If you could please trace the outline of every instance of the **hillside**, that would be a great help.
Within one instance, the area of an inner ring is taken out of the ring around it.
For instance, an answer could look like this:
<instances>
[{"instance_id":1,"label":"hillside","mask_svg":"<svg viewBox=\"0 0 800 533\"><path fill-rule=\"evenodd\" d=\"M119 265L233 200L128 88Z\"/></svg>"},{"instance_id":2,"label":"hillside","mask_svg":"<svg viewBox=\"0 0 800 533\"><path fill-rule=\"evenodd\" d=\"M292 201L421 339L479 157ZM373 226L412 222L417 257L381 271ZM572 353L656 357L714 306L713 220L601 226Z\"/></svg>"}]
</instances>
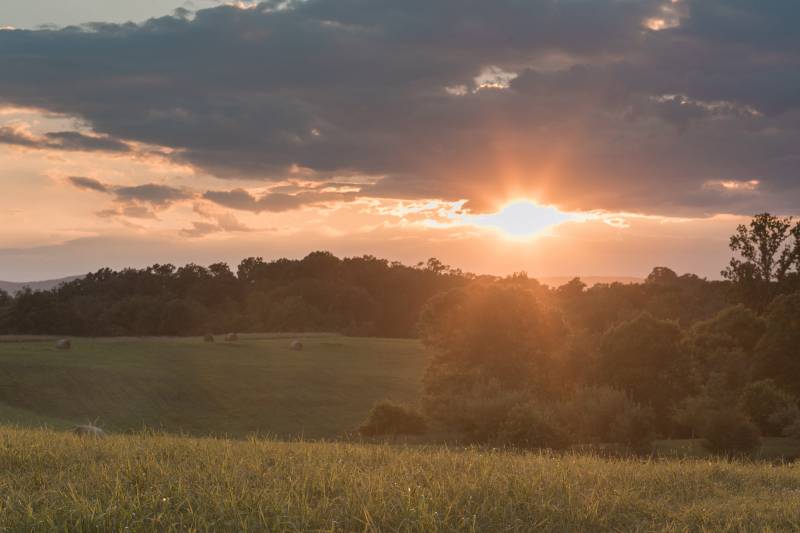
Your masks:
<instances>
[{"instance_id":1,"label":"hillside","mask_svg":"<svg viewBox=\"0 0 800 533\"><path fill-rule=\"evenodd\" d=\"M28 287L35 291L38 290L49 290L58 286L63 283L66 283L80 278L82 276L71 276L57 279L36 281L22 282L12 282L0 280L0 290L4 291L12 295L26 287Z\"/></svg>"},{"instance_id":2,"label":"hillside","mask_svg":"<svg viewBox=\"0 0 800 533\"><path fill-rule=\"evenodd\" d=\"M796 531L800 518L800 471L793 466L708 460L696 461L609 460L590 456L525 454L486 449L290 442L263 440L234 441L167 436L114 436L103 439L82 439L65 433L0 428L0 472L0 530L31 531L73 530L78 531L494 531Z\"/></svg>"},{"instance_id":3,"label":"hillside","mask_svg":"<svg viewBox=\"0 0 800 533\"><path fill-rule=\"evenodd\" d=\"M331 335L305 336L303 352L290 351L289 344L294 337L249 335L236 342L204 343L201 338L95 339L75 339L71 351L57 351L52 340L31 339L0 342L0 421L35 426L46 424L57 427L93 421L114 432L153 428L199 435L227 435L239 437L255 432L283 437L333 438L358 426L376 401L386 398L407 402L416 402L426 358L417 340L349 338Z\"/></svg>"}]
</instances>

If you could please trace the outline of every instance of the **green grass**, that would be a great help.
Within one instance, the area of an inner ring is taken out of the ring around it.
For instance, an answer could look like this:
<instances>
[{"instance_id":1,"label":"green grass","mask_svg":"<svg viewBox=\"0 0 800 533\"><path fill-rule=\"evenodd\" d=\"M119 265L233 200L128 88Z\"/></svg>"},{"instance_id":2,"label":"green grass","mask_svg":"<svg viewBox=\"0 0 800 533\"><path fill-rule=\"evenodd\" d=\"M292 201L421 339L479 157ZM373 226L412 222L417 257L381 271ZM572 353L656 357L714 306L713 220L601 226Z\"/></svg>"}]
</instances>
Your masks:
<instances>
[{"instance_id":1,"label":"green grass","mask_svg":"<svg viewBox=\"0 0 800 533\"><path fill-rule=\"evenodd\" d=\"M52 339L20 338L0 341L0 421L35 427L45 424L57 428L79 423L95 422L111 432L136 431L145 427L197 435L226 435L240 438L254 432L282 437L334 438L359 426L376 400L387 398L403 402L417 402L426 357L418 340L348 338L334 335L302 335L305 348L301 353L289 350L289 343L296 336L276 335L245 335L237 342L204 343L201 338L74 339L71 351L57 351Z\"/></svg>"},{"instance_id":2,"label":"green grass","mask_svg":"<svg viewBox=\"0 0 800 533\"><path fill-rule=\"evenodd\" d=\"M708 531L797 531L800 527L800 468L796 466L699 460L667 461L615 460L586 456L557 456L455 448L209 439L169 436L121 435L100 439L82 439L66 433L0 427L0 531L195 531L218 530L245 531Z\"/></svg>"}]
</instances>

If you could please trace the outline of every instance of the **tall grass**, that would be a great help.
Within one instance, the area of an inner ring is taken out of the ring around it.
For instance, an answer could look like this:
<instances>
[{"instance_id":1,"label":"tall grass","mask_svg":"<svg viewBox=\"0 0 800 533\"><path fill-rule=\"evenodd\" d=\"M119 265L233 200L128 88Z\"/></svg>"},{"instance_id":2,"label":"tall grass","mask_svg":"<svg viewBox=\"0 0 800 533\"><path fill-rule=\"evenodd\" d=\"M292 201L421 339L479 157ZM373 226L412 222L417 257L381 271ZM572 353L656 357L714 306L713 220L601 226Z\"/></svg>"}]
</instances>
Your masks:
<instances>
[{"instance_id":1,"label":"tall grass","mask_svg":"<svg viewBox=\"0 0 800 533\"><path fill-rule=\"evenodd\" d=\"M575 455L519 454L501 451L331 443L280 442L267 440L236 441L156 435L112 436L102 439L83 439L66 433L5 427L0 432L0 530L143 531L451 531L795 531L800 529L800 468L790 465L689 460L664 461L614 460Z\"/></svg>"}]
</instances>

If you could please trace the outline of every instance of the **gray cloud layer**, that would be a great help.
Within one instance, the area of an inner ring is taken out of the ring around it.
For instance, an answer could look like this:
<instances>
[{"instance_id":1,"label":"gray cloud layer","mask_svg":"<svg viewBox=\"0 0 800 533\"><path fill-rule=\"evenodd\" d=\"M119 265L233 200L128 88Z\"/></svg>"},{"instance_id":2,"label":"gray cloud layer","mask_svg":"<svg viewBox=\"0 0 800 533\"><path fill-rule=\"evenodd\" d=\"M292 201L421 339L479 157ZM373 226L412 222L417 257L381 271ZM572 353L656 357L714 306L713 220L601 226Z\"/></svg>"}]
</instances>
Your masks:
<instances>
[{"instance_id":1,"label":"gray cloud layer","mask_svg":"<svg viewBox=\"0 0 800 533\"><path fill-rule=\"evenodd\" d=\"M677 214L795 210L800 203L800 31L800 4L794 0L588 0L566 2L559 0L316 0L281 2L272 0L248 11L227 6L199 11L192 17L165 17L137 25L102 24L58 30L0 32L0 102L79 116L110 142L136 141L176 148L175 157L219 176L279 180L299 166L321 181L336 175L360 175L383 178L361 194L407 197L467 198L476 211L489 207L487 202L525 191L568 208L606 208ZM259 199L237 190L205 195L221 205L254 211L291 209L298 198L274 193ZM518 75L507 88L480 88L475 79L491 67ZM708 182L759 180L756 189L714 189ZM643 22L657 17L677 26L657 31L647 29ZM76 140L55 138L66 150Z\"/></svg>"},{"instance_id":2,"label":"gray cloud layer","mask_svg":"<svg viewBox=\"0 0 800 533\"><path fill-rule=\"evenodd\" d=\"M49 132L40 137L23 130L9 126L0 127L0 144L9 144L34 149L47 149L71 151L82 151L93 152L97 151L122 153L131 151L129 147L123 142L106 137L95 137L72 131L56 132Z\"/></svg>"}]
</instances>

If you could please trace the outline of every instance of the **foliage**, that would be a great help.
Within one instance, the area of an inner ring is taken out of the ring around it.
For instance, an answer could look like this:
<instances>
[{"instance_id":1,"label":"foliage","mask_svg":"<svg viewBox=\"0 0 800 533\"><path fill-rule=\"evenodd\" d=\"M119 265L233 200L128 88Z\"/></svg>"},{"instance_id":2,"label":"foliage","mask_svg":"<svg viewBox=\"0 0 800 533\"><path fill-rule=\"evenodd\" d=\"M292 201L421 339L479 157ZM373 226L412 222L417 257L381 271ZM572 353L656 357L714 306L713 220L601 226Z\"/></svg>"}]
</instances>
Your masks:
<instances>
[{"instance_id":1,"label":"foliage","mask_svg":"<svg viewBox=\"0 0 800 533\"><path fill-rule=\"evenodd\" d=\"M557 419L541 405L535 403L517 404L512 408L501 425L496 439L499 444L521 449L540 449L544 448L557 449L562 449L567 447L569 443L568 436Z\"/></svg>"},{"instance_id":2,"label":"foliage","mask_svg":"<svg viewBox=\"0 0 800 533\"><path fill-rule=\"evenodd\" d=\"M376 404L372 409L365 423L359 429L359 433L367 437L408 435L419 435L427 432L427 424L424 417L415 409L389 401L384 400Z\"/></svg>"},{"instance_id":3,"label":"foliage","mask_svg":"<svg viewBox=\"0 0 800 533\"><path fill-rule=\"evenodd\" d=\"M722 310L711 319L696 323L686 332L684 344L693 364L695 385L702 385L708 382L713 375L722 376L730 388L740 388L751 379L753 355L755 347L765 330L767 324L754 311L740 304Z\"/></svg>"},{"instance_id":4,"label":"foliage","mask_svg":"<svg viewBox=\"0 0 800 533\"><path fill-rule=\"evenodd\" d=\"M654 416L652 410L635 403L625 392L604 386L580 387L572 395L558 405L557 416L568 430L571 440L578 444L599 443L617 443L637 449L646 448L654 437Z\"/></svg>"},{"instance_id":5,"label":"foliage","mask_svg":"<svg viewBox=\"0 0 800 533\"><path fill-rule=\"evenodd\" d=\"M742 396L742 404L744 411L759 427L762 433L769 436L780 436L785 428L800 416L798 408L797 399L777 386L772 380L767 379L751 383L745 387Z\"/></svg>"},{"instance_id":6,"label":"foliage","mask_svg":"<svg viewBox=\"0 0 800 533\"><path fill-rule=\"evenodd\" d=\"M533 291L511 283L493 283L453 290L433 298L423 310L420 322L421 339L432 350L432 358L424 378L424 405L431 418L446 427L455 429L472 441L485 442L496 437L504 420L512 409L532 396L547 397L551 388L552 353L564 334L563 325L556 314L544 308Z\"/></svg>"},{"instance_id":7,"label":"foliage","mask_svg":"<svg viewBox=\"0 0 800 533\"><path fill-rule=\"evenodd\" d=\"M471 377L464 379L465 373L448 373L445 377L441 368L434 374L429 366L425 378L426 393L423 397L423 405L426 413L432 421L446 430L455 432L469 443L487 443L496 439L503 423L513 408L529 401L530 397L526 392L509 390L501 386L497 381L481 382ZM441 390L433 391L430 387L431 379L445 387Z\"/></svg>"},{"instance_id":8,"label":"foliage","mask_svg":"<svg viewBox=\"0 0 800 533\"><path fill-rule=\"evenodd\" d=\"M703 434L710 419L726 409L737 409L741 407L741 389L732 387L726 375L721 373L712 373L708 380L699 387L695 393L684 398L673 408L671 418L678 425L674 429L685 436L696 437Z\"/></svg>"},{"instance_id":9,"label":"foliage","mask_svg":"<svg viewBox=\"0 0 800 533\"><path fill-rule=\"evenodd\" d=\"M452 290L433 298L423 310L420 320L420 332L423 342L434 351L434 362L477 371L482 380L496 380L503 387L516 390L535 387L546 388L552 352L564 337L564 329L558 315L545 309L533 292L510 285L490 284ZM428 389L437 387L429 379Z\"/></svg>"},{"instance_id":10,"label":"foliage","mask_svg":"<svg viewBox=\"0 0 800 533\"><path fill-rule=\"evenodd\" d=\"M48 291L22 291L12 298L0 293L0 333L17 333L97 336L192 335L206 331L329 331L353 334L404 337L412 336L422 305L435 294L467 283L470 277L433 259L417 267L409 267L368 256L340 259L327 252L314 252L301 260L282 259L266 262L260 258L244 258L234 274L226 264L218 263L206 267L190 264L180 267L157 264L144 269L102 269Z\"/></svg>"},{"instance_id":11,"label":"foliage","mask_svg":"<svg viewBox=\"0 0 800 533\"><path fill-rule=\"evenodd\" d=\"M796 395L800 395L800 292L796 292L790 295L780 295L770 304L765 315L766 329L755 350L755 375L760 378L772 378L777 383Z\"/></svg>"},{"instance_id":12,"label":"foliage","mask_svg":"<svg viewBox=\"0 0 800 533\"><path fill-rule=\"evenodd\" d=\"M755 452L761 445L761 436L757 425L739 410L735 408L730 407L717 410L709 411L700 435L705 439L708 449L714 453L732 456L749 455Z\"/></svg>"},{"instance_id":13,"label":"foliage","mask_svg":"<svg viewBox=\"0 0 800 533\"><path fill-rule=\"evenodd\" d=\"M673 322L656 319L644 312L633 320L622 323L611 329L603 336L600 347L601 361L600 378L603 383L622 390L629 394L633 400L650 405L655 409L657 416L666 413L671 404L681 398L686 385L689 369L681 342L681 331L678 325Z\"/></svg>"},{"instance_id":14,"label":"foliage","mask_svg":"<svg viewBox=\"0 0 800 533\"><path fill-rule=\"evenodd\" d=\"M783 436L795 439L800 441L800 417L797 417L791 422L785 426L782 432Z\"/></svg>"},{"instance_id":15,"label":"foliage","mask_svg":"<svg viewBox=\"0 0 800 533\"><path fill-rule=\"evenodd\" d=\"M767 302L773 292L771 282L783 283L794 267L795 273L800 271L800 222L793 224L792 217L784 218L762 213L753 217L749 225L739 225L736 232L730 239L730 249L739 256L731 259L728 267L722 271L722 276L734 282L746 298L758 306Z\"/></svg>"}]
</instances>

